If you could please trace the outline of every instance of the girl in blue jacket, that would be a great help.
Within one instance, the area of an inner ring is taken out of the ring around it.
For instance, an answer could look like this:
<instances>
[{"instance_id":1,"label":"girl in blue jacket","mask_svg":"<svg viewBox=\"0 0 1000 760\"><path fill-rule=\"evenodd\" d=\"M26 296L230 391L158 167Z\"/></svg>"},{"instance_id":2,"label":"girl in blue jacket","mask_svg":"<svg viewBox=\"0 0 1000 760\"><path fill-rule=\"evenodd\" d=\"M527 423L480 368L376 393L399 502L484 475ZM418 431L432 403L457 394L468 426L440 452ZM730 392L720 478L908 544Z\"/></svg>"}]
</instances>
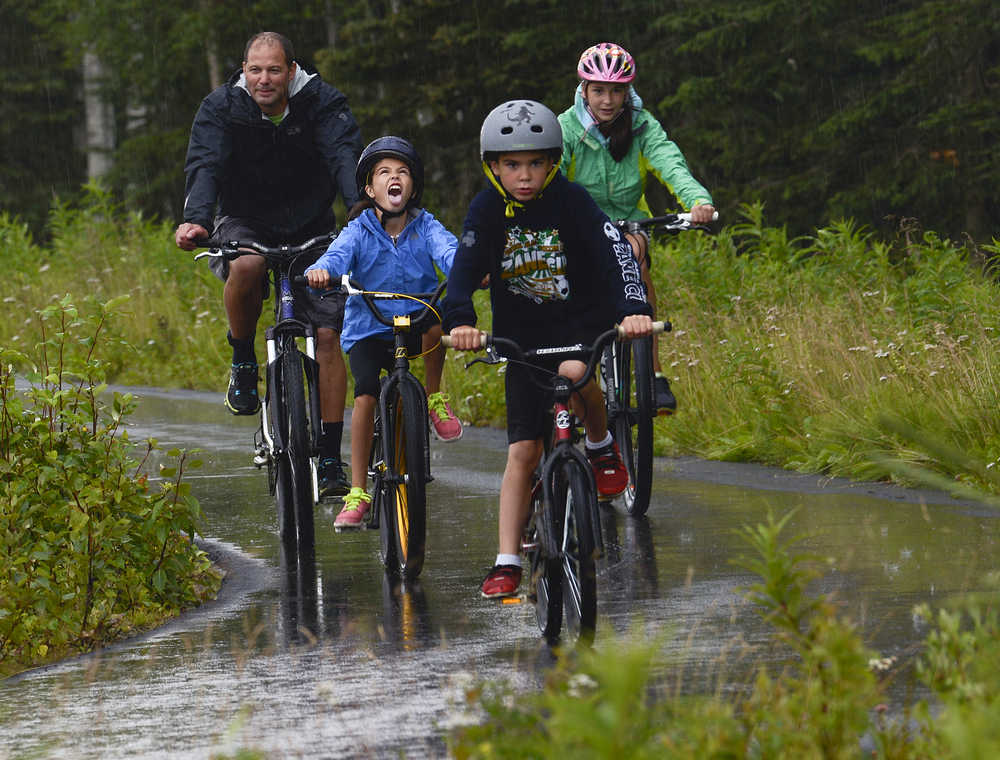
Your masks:
<instances>
[{"instance_id":1,"label":"girl in blue jacket","mask_svg":"<svg viewBox=\"0 0 1000 760\"><path fill-rule=\"evenodd\" d=\"M368 290L415 293L432 291L439 285L435 266L446 275L450 272L458 241L432 214L418 207L424 184L423 162L410 142L399 137L387 136L375 140L363 150L355 176L363 199L351 210L350 221L326 251L305 273L313 288L330 288L333 277L348 273ZM391 370L393 362L392 330L378 322L358 298L347 301L341 344L348 356L354 381L355 402L351 422L352 487L334 524L337 530L360 527L372 502L365 488L381 369ZM463 430L440 387L445 352L440 345L426 356L426 385L431 429L440 440L458 440ZM407 301L391 301L381 308L390 313L402 314L419 310L422 305ZM435 325L422 336L422 346L439 345L440 325ZM421 336L415 335L410 351L414 354L421 352Z\"/></svg>"}]
</instances>

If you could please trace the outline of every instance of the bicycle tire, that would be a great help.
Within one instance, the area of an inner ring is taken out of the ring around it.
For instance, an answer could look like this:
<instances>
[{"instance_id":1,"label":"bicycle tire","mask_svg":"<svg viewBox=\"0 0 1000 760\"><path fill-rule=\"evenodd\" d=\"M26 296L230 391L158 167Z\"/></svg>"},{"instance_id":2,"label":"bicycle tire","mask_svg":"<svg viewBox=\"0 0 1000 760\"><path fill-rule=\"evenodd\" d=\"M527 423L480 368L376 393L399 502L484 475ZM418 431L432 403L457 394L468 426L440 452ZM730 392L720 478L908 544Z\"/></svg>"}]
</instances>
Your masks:
<instances>
[{"instance_id":1,"label":"bicycle tire","mask_svg":"<svg viewBox=\"0 0 1000 760\"><path fill-rule=\"evenodd\" d=\"M425 408L420 395L424 392L410 383L400 382L390 392L392 400L386 405L389 427L383 432L390 437L390 472L394 478L388 490L386 501L388 519L384 521L382 531L390 530L392 570L407 579L415 579L420 573L424 564L426 520L426 468L427 422Z\"/></svg>"},{"instance_id":2,"label":"bicycle tire","mask_svg":"<svg viewBox=\"0 0 1000 760\"><path fill-rule=\"evenodd\" d=\"M294 552L297 541L296 530L295 501L292 474L286 450L268 458L268 473L270 489L275 501L278 520L279 535L287 551ZM265 401L268 409L267 418L271 440L285 442L288 438L288 418L283 409L281 394L277 391L281 386L279 365L274 372L268 371L269 387Z\"/></svg>"},{"instance_id":3,"label":"bicycle tire","mask_svg":"<svg viewBox=\"0 0 1000 760\"><path fill-rule=\"evenodd\" d=\"M653 454L653 424L655 413L653 398L652 342L649 337L632 340L629 345L616 344L614 353L616 366L610 377L615 403L609 405L609 411L613 417L609 422L629 476L628 486L622 496L622 504L626 514L637 516L645 515L651 498Z\"/></svg>"},{"instance_id":4,"label":"bicycle tire","mask_svg":"<svg viewBox=\"0 0 1000 760\"><path fill-rule=\"evenodd\" d=\"M285 415L283 423L287 425L286 451L291 481L299 552L312 550L314 546L314 500L313 496L310 441L302 359L292 337L288 337L283 343L280 357L281 379L280 386Z\"/></svg>"},{"instance_id":5,"label":"bicycle tire","mask_svg":"<svg viewBox=\"0 0 1000 760\"><path fill-rule=\"evenodd\" d=\"M286 455L281 455L274 460L271 466L274 472L274 496L278 518L279 534L286 548L291 548L297 542L294 497L290 466Z\"/></svg>"},{"instance_id":6,"label":"bicycle tire","mask_svg":"<svg viewBox=\"0 0 1000 760\"><path fill-rule=\"evenodd\" d=\"M395 540L389 522L392 517L390 508L391 500L387 497L388 487L386 480L387 470L383 442L384 431L382 417L378 409L376 409L373 430L373 439L369 457L368 474L372 482L372 514L379 527L381 556L384 567L394 575L396 559Z\"/></svg>"},{"instance_id":7,"label":"bicycle tire","mask_svg":"<svg viewBox=\"0 0 1000 760\"><path fill-rule=\"evenodd\" d=\"M582 643L592 643L595 630L597 605L596 590L596 569L593 519L597 509L596 493L592 489L583 465L575 459L567 458L553 470L554 521L557 532L561 533L559 557L564 631Z\"/></svg>"},{"instance_id":8,"label":"bicycle tire","mask_svg":"<svg viewBox=\"0 0 1000 760\"><path fill-rule=\"evenodd\" d=\"M536 621L542 635L550 645L558 640L562 624L562 571L558 556L547 556L544 536L549 529L545 517L544 505L537 503L543 501L543 490L538 483L532 493L534 519L529 530L529 542L532 548L527 552L530 586L534 600Z\"/></svg>"}]
</instances>

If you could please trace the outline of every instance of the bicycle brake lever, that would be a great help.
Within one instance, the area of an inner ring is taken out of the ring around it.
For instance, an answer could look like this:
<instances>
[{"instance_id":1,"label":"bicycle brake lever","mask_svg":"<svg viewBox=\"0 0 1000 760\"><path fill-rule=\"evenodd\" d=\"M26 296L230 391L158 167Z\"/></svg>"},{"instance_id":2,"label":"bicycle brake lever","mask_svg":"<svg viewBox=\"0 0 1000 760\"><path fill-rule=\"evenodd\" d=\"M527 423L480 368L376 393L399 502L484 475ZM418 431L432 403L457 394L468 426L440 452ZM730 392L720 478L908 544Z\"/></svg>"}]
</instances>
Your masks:
<instances>
[{"instance_id":1,"label":"bicycle brake lever","mask_svg":"<svg viewBox=\"0 0 1000 760\"><path fill-rule=\"evenodd\" d=\"M493 347L490 346L485 349L485 356L477 357L471 360L465 364L465 368L467 369L476 363L481 363L489 365L496 365L507 361L507 358L497 354Z\"/></svg>"}]
</instances>

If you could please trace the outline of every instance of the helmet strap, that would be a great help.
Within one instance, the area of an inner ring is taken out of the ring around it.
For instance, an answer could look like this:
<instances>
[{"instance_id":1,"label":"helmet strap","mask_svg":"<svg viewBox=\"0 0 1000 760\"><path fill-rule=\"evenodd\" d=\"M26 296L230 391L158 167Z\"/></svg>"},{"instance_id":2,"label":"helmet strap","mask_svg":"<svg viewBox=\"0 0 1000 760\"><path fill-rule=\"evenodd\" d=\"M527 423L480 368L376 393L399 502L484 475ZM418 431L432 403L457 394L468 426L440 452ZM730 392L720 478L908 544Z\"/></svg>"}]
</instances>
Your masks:
<instances>
[{"instance_id":1,"label":"helmet strap","mask_svg":"<svg viewBox=\"0 0 1000 760\"><path fill-rule=\"evenodd\" d=\"M514 199L499 181L498 177L494 173L485 159L482 163L485 173L495 188L497 189L505 203L505 217L512 218L515 213L515 207L520 208L524 208L525 204ZM543 192L555 177L559 170L559 163L553 161L553 166L535 197L540 198Z\"/></svg>"},{"instance_id":2,"label":"helmet strap","mask_svg":"<svg viewBox=\"0 0 1000 760\"><path fill-rule=\"evenodd\" d=\"M409 201L403 209L396 211L391 211L384 208L376 201L372 197L371 202L376 209L380 212L383 218L389 218L389 219L406 214L410 207Z\"/></svg>"}]
</instances>

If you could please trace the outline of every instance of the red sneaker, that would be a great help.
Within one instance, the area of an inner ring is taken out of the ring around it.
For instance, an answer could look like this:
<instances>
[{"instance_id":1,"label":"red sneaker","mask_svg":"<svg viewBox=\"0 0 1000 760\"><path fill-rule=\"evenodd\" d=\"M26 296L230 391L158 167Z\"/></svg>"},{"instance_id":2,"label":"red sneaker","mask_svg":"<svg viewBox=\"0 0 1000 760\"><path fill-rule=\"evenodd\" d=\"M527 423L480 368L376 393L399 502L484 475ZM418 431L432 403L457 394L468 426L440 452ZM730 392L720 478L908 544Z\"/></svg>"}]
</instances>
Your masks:
<instances>
[{"instance_id":1,"label":"red sneaker","mask_svg":"<svg viewBox=\"0 0 1000 760\"><path fill-rule=\"evenodd\" d=\"M521 567L510 565L496 565L490 571L481 585L481 595L485 598L494 598L514 596L518 589L522 574Z\"/></svg>"},{"instance_id":2,"label":"red sneaker","mask_svg":"<svg viewBox=\"0 0 1000 760\"><path fill-rule=\"evenodd\" d=\"M608 445L595 450L587 449L586 453L593 469L598 492L599 500L609 500L625 491L628 484L628 474L621 457L617 444L613 441Z\"/></svg>"}]
</instances>

